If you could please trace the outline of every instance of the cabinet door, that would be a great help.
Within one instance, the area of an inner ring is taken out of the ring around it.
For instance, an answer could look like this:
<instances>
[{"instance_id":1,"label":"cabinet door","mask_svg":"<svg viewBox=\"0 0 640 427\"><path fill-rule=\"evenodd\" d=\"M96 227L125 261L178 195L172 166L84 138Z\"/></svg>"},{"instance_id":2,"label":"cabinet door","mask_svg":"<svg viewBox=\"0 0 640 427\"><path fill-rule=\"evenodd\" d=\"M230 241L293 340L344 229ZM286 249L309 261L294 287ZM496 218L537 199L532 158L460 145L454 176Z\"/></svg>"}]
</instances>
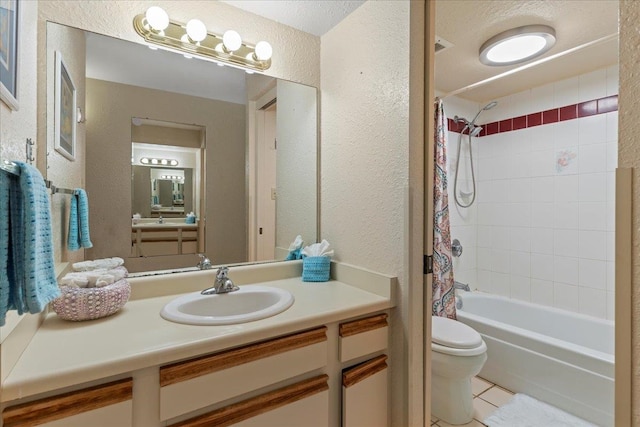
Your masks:
<instances>
[{"instance_id":1,"label":"cabinet door","mask_svg":"<svg viewBox=\"0 0 640 427\"><path fill-rule=\"evenodd\" d=\"M329 427L328 410L329 403L327 375L320 375L262 395L242 401L170 426L173 427L226 427L230 426L239 427Z\"/></svg>"},{"instance_id":2,"label":"cabinet door","mask_svg":"<svg viewBox=\"0 0 640 427\"><path fill-rule=\"evenodd\" d=\"M342 420L342 427L388 427L388 376L386 360L387 355L382 355L361 364L343 371Z\"/></svg>"},{"instance_id":3,"label":"cabinet door","mask_svg":"<svg viewBox=\"0 0 640 427\"><path fill-rule=\"evenodd\" d=\"M303 374L324 367L327 362L327 347L326 326L315 329L245 346L235 349L161 367L160 372L160 414L162 422L208 406Z\"/></svg>"},{"instance_id":4,"label":"cabinet door","mask_svg":"<svg viewBox=\"0 0 640 427\"><path fill-rule=\"evenodd\" d=\"M46 398L6 408L3 412L3 427L24 426L67 427L114 427L132 427L132 378L123 380Z\"/></svg>"}]
</instances>

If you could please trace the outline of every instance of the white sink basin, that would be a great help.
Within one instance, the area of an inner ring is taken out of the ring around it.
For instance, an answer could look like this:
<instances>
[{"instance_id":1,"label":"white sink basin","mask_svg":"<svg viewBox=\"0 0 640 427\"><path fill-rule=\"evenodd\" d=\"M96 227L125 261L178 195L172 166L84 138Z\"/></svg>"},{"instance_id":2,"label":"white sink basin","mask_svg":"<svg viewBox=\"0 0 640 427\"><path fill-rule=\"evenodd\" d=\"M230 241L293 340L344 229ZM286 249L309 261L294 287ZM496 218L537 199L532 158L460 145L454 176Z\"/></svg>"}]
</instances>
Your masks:
<instances>
[{"instance_id":1,"label":"white sink basin","mask_svg":"<svg viewBox=\"0 0 640 427\"><path fill-rule=\"evenodd\" d=\"M238 291L223 294L203 295L199 292L190 293L174 299L163 307L160 314L165 319L174 322L195 325L225 325L241 323L262 319L281 313L290 307L294 301L293 295L284 289L260 286L241 286Z\"/></svg>"}]
</instances>

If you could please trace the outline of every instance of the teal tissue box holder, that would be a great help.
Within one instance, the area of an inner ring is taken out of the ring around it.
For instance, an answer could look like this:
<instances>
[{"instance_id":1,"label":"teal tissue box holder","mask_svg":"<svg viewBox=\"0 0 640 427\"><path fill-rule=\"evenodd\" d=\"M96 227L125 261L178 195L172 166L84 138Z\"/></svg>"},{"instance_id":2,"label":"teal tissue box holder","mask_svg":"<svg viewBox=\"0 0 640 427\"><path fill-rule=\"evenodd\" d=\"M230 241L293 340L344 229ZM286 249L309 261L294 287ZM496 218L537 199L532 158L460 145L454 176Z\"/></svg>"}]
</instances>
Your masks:
<instances>
[{"instance_id":1,"label":"teal tissue box holder","mask_svg":"<svg viewBox=\"0 0 640 427\"><path fill-rule=\"evenodd\" d=\"M316 256L312 257L307 257L303 258L303 263L302 280L305 282L324 282L330 280L330 258L325 256Z\"/></svg>"}]
</instances>

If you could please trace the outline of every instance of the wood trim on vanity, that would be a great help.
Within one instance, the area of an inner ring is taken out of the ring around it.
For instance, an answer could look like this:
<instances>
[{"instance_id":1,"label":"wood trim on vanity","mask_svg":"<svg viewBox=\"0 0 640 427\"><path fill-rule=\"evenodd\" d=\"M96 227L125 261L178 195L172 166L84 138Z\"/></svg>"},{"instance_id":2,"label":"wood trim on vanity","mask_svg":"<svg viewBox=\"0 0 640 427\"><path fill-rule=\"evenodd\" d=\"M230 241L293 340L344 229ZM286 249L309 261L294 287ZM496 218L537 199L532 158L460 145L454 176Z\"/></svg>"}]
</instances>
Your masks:
<instances>
[{"instance_id":1,"label":"wood trim on vanity","mask_svg":"<svg viewBox=\"0 0 640 427\"><path fill-rule=\"evenodd\" d=\"M327 328L323 326L309 331L294 334L255 344L252 344L220 353L205 356L160 367L160 386L162 387L222 370L299 348L322 342L327 340L326 334Z\"/></svg>"},{"instance_id":2,"label":"wood trim on vanity","mask_svg":"<svg viewBox=\"0 0 640 427\"><path fill-rule=\"evenodd\" d=\"M388 326L387 317L389 316L385 313L377 315L341 324L339 327L339 333L340 337L347 337L353 335Z\"/></svg>"},{"instance_id":3,"label":"wood trim on vanity","mask_svg":"<svg viewBox=\"0 0 640 427\"><path fill-rule=\"evenodd\" d=\"M100 408L132 399L132 393L133 381L131 377L122 380L75 391L30 402L6 408L3 412L3 426L8 427L29 425L33 426L65 418Z\"/></svg>"},{"instance_id":4,"label":"wood trim on vanity","mask_svg":"<svg viewBox=\"0 0 640 427\"><path fill-rule=\"evenodd\" d=\"M327 381L329 376L324 374L250 399L227 406L206 414L175 424L170 427L206 427L210 426L223 427L229 426L285 405L290 404L329 389Z\"/></svg>"},{"instance_id":5,"label":"wood trim on vanity","mask_svg":"<svg viewBox=\"0 0 640 427\"><path fill-rule=\"evenodd\" d=\"M344 387L348 388L387 368L387 355L383 354L363 363L343 371L342 378L342 383Z\"/></svg>"}]
</instances>

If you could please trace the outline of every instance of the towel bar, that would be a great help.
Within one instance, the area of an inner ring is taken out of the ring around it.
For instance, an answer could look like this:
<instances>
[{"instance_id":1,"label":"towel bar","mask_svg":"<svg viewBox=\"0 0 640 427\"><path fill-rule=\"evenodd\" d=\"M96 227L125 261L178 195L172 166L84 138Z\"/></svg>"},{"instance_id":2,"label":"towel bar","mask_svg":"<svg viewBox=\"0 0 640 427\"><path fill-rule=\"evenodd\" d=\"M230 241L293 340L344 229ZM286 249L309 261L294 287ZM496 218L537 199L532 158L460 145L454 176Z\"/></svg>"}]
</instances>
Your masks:
<instances>
[{"instance_id":1,"label":"towel bar","mask_svg":"<svg viewBox=\"0 0 640 427\"><path fill-rule=\"evenodd\" d=\"M60 193L65 194L74 194L74 190L55 186L51 180L45 180L46 187L50 189L52 194ZM20 174L18 166L12 162L4 160L0 164L0 169L15 175L19 175Z\"/></svg>"}]
</instances>

